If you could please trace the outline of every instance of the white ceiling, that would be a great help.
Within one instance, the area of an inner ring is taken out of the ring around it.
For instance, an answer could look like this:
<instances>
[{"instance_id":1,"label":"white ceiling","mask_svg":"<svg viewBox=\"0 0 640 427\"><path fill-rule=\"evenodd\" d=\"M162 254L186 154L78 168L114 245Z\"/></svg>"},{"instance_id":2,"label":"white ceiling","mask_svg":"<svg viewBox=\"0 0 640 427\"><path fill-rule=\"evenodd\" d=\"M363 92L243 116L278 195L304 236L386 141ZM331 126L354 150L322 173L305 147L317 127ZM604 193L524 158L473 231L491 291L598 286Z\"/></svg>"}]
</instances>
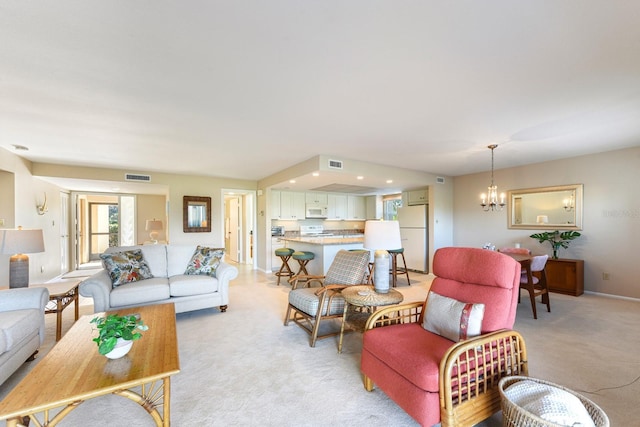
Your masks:
<instances>
[{"instance_id":1,"label":"white ceiling","mask_svg":"<svg viewBox=\"0 0 640 427\"><path fill-rule=\"evenodd\" d=\"M299 162L323 154L451 176L487 171L490 167L489 143L500 144L495 153L495 169L640 145L640 2L619 0L439 1L372 0L188 1L62 0L38 2L0 0L0 146L12 150L14 144L27 146L30 151L16 153L34 161L259 180Z\"/></svg>"}]
</instances>

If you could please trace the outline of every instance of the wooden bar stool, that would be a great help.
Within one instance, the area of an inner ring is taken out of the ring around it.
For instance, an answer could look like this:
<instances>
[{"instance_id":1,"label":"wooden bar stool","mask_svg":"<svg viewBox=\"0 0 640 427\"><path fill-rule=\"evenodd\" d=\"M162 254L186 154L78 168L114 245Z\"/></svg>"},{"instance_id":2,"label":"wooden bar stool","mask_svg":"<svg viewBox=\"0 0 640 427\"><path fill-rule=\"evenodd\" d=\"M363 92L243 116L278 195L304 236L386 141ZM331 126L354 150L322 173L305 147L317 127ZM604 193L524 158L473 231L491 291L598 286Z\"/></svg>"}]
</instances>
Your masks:
<instances>
[{"instance_id":1,"label":"wooden bar stool","mask_svg":"<svg viewBox=\"0 0 640 427\"><path fill-rule=\"evenodd\" d=\"M315 257L314 253L306 251L295 251L292 255L293 259L297 260L299 264L299 269L296 275L309 275L306 269L306 265Z\"/></svg>"},{"instance_id":2,"label":"wooden bar stool","mask_svg":"<svg viewBox=\"0 0 640 427\"><path fill-rule=\"evenodd\" d=\"M391 266L390 273L392 276L392 286L396 288L397 281L397 277L398 273L406 275L408 285L410 285L410 281L405 259L404 254L404 248L399 248L401 249L387 250L390 255L391 259ZM398 265L398 256L401 256L403 265L403 267Z\"/></svg>"},{"instance_id":3,"label":"wooden bar stool","mask_svg":"<svg viewBox=\"0 0 640 427\"><path fill-rule=\"evenodd\" d=\"M275 255L281 258L282 264L279 270L275 274L278 278L277 285L279 285L281 277L285 276L290 278L294 275L288 263L288 261L291 257L294 252L294 250L290 248L279 248L275 250Z\"/></svg>"}]
</instances>

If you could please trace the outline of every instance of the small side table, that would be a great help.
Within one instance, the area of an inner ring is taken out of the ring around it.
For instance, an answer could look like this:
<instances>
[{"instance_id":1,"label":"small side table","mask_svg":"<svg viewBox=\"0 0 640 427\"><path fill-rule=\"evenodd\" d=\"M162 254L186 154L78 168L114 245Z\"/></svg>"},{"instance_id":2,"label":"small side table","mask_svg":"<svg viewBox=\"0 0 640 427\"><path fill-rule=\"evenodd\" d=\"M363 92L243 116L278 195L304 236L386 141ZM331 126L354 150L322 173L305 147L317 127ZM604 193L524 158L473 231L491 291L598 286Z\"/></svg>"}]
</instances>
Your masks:
<instances>
[{"instance_id":1,"label":"small side table","mask_svg":"<svg viewBox=\"0 0 640 427\"><path fill-rule=\"evenodd\" d=\"M45 308L45 314L50 314L54 313L57 315L56 324L56 341L59 341L61 337L62 319L62 311L73 302L75 303L75 320L77 321L79 317L79 294L78 287L80 282L76 280L71 281L50 283L45 284L29 285L32 287L46 287L49 291L49 301Z\"/></svg>"},{"instance_id":2,"label":"small side table","mask_svg":"<svg viewBox=\"0 0 640 427\"><path fill-rule=\"evenodd\" d=\"M398 304L403 301L403 294L391 288L388 293L384 294L375 292L373 286L367 285L358 285L356 286L350 286L342 290L341 293L345 301L344 310L338 348L338 353L341 353L342 349L343 338L348 309L349 305L366 308L371 308L373 312L378 307ZM363 327L371 313L363 313L355 322L359 327L361 322Z\"/></svg>"}]
</instances>

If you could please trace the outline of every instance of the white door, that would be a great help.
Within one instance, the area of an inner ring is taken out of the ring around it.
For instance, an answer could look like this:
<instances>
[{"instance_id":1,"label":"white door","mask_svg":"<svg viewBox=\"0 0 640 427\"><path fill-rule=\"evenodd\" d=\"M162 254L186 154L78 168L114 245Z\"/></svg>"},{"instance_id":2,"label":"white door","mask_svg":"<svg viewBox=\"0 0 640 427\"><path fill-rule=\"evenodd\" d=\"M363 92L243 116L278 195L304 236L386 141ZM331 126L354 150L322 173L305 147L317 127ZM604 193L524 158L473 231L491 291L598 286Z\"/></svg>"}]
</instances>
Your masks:
<instances>
[{"instance_id":1,"label":"white door","mask_svg":"<svg viewBox=\"0 0 640 427\"><path fill-rule=\"evenodd\" d=\"M227 235L228 241L228 255L229 259L236 262L240 262L239 226L240 210L239 198L233 198L229 200L229 211Z\"/></svg>"},{"instance_id":2,"label":"white door","mask_svg":"<svg viewBox=\"0 0 640 427\"><path fill-rule=\"evenodd\" d=\"M69 261L70 243L69 229L70 225L69 220L69 194L62 192L60 194L60 216L59 220L60 240L60 273L63 274L70 271Z\"/></svg>"}]
</instances>

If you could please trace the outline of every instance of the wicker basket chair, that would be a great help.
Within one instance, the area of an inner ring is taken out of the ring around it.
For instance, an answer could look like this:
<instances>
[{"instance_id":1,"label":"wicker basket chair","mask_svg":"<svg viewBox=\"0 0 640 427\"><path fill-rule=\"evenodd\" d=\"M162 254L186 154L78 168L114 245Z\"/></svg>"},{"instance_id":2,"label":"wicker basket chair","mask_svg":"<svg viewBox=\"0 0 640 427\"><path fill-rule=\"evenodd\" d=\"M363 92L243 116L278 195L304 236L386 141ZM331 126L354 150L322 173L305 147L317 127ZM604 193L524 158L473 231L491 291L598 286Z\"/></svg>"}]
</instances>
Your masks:
<instances>
[{"instance_id":1,"label":"wicker basket chair","mask_svg":"<svg viewBox=\"0 0 640 427\"><path fill-rule=\"evenodd\" d=\"M582 395L562 386L543 380L529 377L515 375L517 376L506 377L500 380L499 385L499 391L501 398L501 403L503 414L503 427L519 427L523 426L532 427L563 427L560 425L546 420L522 408L509 399L504 393L510 386L519 382L525 379L536 383L553 387L569 393L577 397L584 406L596 427L609 427L610 423L607 415L601 408L589 399Z\"/></svg>"}]
</instances>

